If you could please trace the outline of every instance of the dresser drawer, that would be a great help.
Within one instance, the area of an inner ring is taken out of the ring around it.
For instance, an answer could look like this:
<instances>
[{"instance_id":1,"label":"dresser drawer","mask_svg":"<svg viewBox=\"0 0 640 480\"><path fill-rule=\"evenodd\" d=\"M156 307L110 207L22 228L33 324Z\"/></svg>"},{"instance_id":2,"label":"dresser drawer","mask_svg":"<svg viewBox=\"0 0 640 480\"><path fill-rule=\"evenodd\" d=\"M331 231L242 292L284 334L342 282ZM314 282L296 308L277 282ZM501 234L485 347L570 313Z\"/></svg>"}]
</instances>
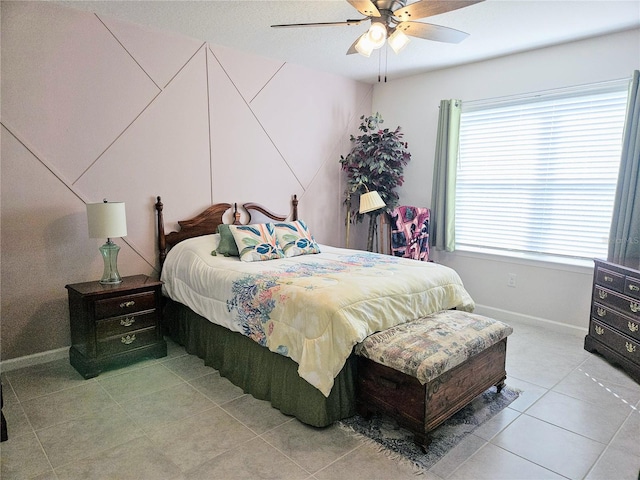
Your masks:
<instances>
[{"instance_id":1,"label":"dresser drawer","mask_svg":"<svg viewBox=\"0 0 640 480\"><path fill-rule=\"evenodd\" d=\"M155 309L156 303L156 299L155 292L151 291L136 294L126 295L95 301L95 319L97 320L110 317L121 316L142 311Z\"/></svg>"},{"instance_id":2,"label":"dresser drawer","mask_svg":"<svg viewBox=\"0 0 640 480\"><path fill-rule=\"evenodd\" d=\"M597 303L593 305L592 312L592 317L597 320L616 329L630 336L639 341L640 341L640 319L633 319L615 311L605 306Z\"/></svg>"},{"instance_id":3,"label":"dresser drawer","mask_svg":"<svg viewBox=\"0 0 640 480\"><path fill-rule=\"evenodd\" d=\"M624 293L625 285L625 275L597 266L595 282L599 285L611 290L615 291L619 293Z\"/></svg>"},{"instance_id":4,"label":"dresser drawer","mask_svg":"<svg viewBox=\"0 0 640 480\"><path fill-rule=\"evenodd\" d=\"M134 314L118 317L100 320L96 322L96 334L98 340L117 335L130 333L132 331L154 326L157 324L156 311L139 314Z\"/></svg>"},{"instance_id":5,"label":"dresser drawer","mask_svg":"<svg viewBox=\"0 0 640 480\"><path fill-rule=\"evenodd\" d=\"M607 326L593 319L590 326L590 334L598 341L615 350L618 354L635 363L640 365L640 342L619 333Z\"/></svg>"},{"instance_id":6,"label":"dresser drawer","mask_svg":"<svg viewBox=\"0 0 640 480\"><path fill-rule=\"evenodd\" d=\"M632 276L626 276L625 281L625 286L624 290L625 294L636 299L640 299L640 278L630 277Z\"/></svg>"},{"instance_id":7,"label":"dresser drawer","mask_svg":"<svg viewBox=\"0 0 640 480\"><path fill-rule=\"evenodd\" d=\"M145 329L136 330L97 341L98 355L109 355L123 352L147 345L151 344L157 341L157 337L156 326Z\"/></svg>"},{"instance_id":8,"label":"dresser drawer","mask_svg":"<svg viewBox=\"0 0 640 480\"><path fill-rule=\"evenodd\" d=\"M640 299L638 299L626 296L610 291L598 286L594 287L594 301L600 303L601 305L608 306L635 319L640 319Z\"/></svg>"}]
</instances>

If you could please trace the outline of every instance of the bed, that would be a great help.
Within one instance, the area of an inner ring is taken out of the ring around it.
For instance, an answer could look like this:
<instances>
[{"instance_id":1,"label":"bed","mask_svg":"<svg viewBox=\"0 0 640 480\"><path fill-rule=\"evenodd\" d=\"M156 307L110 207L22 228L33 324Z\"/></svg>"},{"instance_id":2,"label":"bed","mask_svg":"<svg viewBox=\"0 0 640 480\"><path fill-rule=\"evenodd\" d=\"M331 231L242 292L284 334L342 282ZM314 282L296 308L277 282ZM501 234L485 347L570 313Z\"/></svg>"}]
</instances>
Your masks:
<instances>
[{"instance_id":1,"label":"bed","mask_svg":"<svg viewBox=\"0 0 640 480\"><path fill-rule=\"evenodd\" d=\"M298 217L298 199L293 196L291 215L278 215L255 203L244 204L240 210L236 204L214 204L192 219L179 222L180 230L164 234L163 203L159 196L156 204L159 258L166 304L163 317L166 333L245 391L309 425L321 427L355 414L355 378L357 374L353 347L372 333L446 309L473 310L474 304L456 273L445 266L373 253L315 244L306 225ZM229 229L239 245L254 245L241 235L260 235L265 242L251 252L254 261L219 254L228 238ZM299 229L302 224L307 231L297 235L310 239L287 243L280 234L293 226ZM285 244L294 248L285 255L277 249ZM264 224L251 223L255 215L263 216ZM270 234L281 241L266 245ZM246 219L240 222L242 210Z\"/></svg>"}]
</instances>

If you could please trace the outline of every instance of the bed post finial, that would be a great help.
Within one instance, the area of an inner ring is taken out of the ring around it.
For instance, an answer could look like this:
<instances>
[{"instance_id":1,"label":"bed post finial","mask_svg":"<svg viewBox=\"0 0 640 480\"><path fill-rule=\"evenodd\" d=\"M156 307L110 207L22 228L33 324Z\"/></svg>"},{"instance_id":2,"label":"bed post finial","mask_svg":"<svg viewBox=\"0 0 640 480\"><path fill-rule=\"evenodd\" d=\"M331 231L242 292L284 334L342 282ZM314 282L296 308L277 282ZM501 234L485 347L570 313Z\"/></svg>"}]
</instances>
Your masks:
<instances>
[{"instance_id":1,"label":"bed post finial","mask_svg":"<svg viewBox=\"0 0 640 480\"><path fill-rule=\"evenodd\" d=\"M163 204L161 201L161 197L157 195L157 201L155 205L155 208L157 212L157 222L158 244L159 254L160 268L162 266L167 254L166 239L164 231L163 208Z\"/></svg>"},{"instance_id":2,"label":"bed post finial","mask_svg":"<svg viewBox=\"0 0 640 480\"><path fill-rule=\"evenodd\" d=\"M297 196L295 193L293 196L292 203L293 207L292 220L294 221L298 220L298 201Z\"/></svg>"},{"instance_id":3,"label":"bed post finial","mask_svg":"<svg viewBox=\"0 0 640 480\"><path fill-rule=\"evenodd\" d=\"M240 212L239 212L237 207L237 203L234 203L234 211L233 215L234 219L233 221L233 225L240 225Z\"/></svg>"}]
</instances>

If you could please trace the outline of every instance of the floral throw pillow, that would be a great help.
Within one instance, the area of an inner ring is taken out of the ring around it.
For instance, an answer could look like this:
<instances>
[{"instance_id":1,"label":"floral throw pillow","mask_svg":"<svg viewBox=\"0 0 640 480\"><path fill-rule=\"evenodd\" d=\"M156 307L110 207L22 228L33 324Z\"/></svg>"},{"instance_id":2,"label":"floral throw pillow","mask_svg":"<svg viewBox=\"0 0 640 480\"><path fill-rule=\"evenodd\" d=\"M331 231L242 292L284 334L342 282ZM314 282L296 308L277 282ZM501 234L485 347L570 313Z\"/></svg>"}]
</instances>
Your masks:
<instances>
[{"instance_id":1,"label":"floral throw pillow","mask_svg":"<svg viewBox=\"0 0 640 480\"><path fill-rule=\"evenodd\" d=\"M283 223L275 223L275 229L279 244L282 248L285 257L290 257L308 254L320 253L320 249L310 232L306 224L302 220Z\"/></svg>"},{"instance_id":2,"label":"floral throw pillow","mask_svg":"<svg viewBox=\"0 0 640 480\"><path fill-rule=\"evenodd\" d=\"M281 258L284 256L282 249L278 243L275 231L275 227L271 222L265 224L243 225L230 225L229 227L238 248L240 259L247 262L267 260Z\"/></svg>"}]
</instances>

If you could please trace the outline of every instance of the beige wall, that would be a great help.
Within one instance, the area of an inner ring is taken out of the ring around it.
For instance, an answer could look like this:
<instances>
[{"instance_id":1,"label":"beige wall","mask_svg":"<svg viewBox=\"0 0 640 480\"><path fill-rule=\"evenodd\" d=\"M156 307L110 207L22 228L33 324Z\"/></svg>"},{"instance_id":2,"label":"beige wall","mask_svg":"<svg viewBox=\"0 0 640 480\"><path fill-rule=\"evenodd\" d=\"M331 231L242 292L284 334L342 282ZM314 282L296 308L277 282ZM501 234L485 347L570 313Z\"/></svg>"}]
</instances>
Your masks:
<instances>
[{"instance_id":1,"label":"beige wall","mask_svg":"<svg viewBox=\"0 0 640 480\"><path fill-rule=\"evenodd\" d=\"M300 197L300 211L318 241L339 246L344 242L341 177L338 159L349 150L349 132L356 133L360 115L371 112L372 86L289 64L257 57L189 38L47 3L2 1L1 165L1 314L0 349L2 361L65 347L70 344L65 284L99 279L103 265L97 249L104 240L88 239L85 204L106 199L126 202L128 236L116 241L122 248L118 262L120 274L156 273L154 201L156 195L162 195L167 230L175 229L177 220L189 218L213 202L259 202L277 212L288 212L291 194Z\"/></svg>"}]
</instances>

